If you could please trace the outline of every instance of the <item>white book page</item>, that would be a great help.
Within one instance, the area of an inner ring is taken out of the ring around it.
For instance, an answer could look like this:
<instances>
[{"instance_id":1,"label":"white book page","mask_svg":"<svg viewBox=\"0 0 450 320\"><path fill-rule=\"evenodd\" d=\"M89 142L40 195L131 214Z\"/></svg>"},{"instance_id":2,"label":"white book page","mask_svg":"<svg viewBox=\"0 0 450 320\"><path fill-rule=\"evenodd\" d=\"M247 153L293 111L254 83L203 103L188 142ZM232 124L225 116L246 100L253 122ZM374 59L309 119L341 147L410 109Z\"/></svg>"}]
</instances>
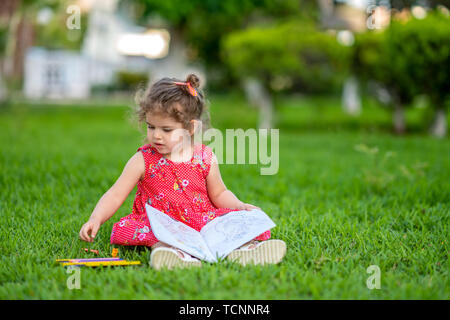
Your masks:
<instances>
[{"instance_id":1,"label":"white book page","mask_svg":"<svg viewBox=\"0 0 450 320\"><path fill-rule=\"evenodd\" d=\"M158 240L180 249L188 253L197 258L211 262L215 262L217 261L211 253L207 245L199 232L181 222L177 221L166 214L146 204L146 210L153 233Z\"/></svg>"},{"instance_id":2,"label":"white book page","mask_svg":"<svg viewBox=\"0 0 450 320\"><path fill-rule=\"evenodd\" d=\"M234 211L216 218L204 226L200 232L208 246L213 256L221 258L227 256L230 252L275 226L275 223L270 219L266 213L258 209L254 209L249 211L245 210L239 211Z\"/></svg>"}]
</instances>

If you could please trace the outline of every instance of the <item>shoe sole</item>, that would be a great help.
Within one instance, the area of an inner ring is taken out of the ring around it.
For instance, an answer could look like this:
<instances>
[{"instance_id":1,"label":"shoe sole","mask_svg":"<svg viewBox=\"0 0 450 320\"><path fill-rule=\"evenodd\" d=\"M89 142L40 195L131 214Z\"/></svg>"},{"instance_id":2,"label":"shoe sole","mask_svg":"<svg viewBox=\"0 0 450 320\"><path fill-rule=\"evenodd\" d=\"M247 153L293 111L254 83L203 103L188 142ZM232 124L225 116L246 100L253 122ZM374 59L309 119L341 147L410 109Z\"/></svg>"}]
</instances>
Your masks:
<instances>
[{"instance_id":1,"label":"shoe sole","mask_svg":"<svg viewBox=\"0 0 450 320\"><path fill-rule=\"evenodd\" d=\"M201 261L185 261L180 258L176 253L168 251L162 250L158 250L151 255L150 266L158 270L163 269L161 268L166 268L170 270L174 268L200 267L201 267Z\"/></svg>"},{"instance_id":2,"label":"shoe sole","mask_svg":"<svg viewBox=\"0 0 450 320\"><path fill-rule=\"evenodd\" d=\"M277 264L282 260L286 253L286 245L283 240L268 240L262 243L254 249L247 250L239 249L235 250L228 255L227 259L238 263L242 265L253 264L257 265L259 264L263 265L266 264Z\"/></svg>"}]
</instances>

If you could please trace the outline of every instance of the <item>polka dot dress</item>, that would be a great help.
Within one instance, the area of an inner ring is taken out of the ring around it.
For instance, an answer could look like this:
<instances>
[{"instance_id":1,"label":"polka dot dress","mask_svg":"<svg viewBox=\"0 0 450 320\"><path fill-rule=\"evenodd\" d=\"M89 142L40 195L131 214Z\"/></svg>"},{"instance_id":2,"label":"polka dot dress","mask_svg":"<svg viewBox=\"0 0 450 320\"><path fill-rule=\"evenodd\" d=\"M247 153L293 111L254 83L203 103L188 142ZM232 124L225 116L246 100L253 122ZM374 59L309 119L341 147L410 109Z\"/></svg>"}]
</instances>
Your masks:
<instances>
[{"instance_id":1,"label":"polka dot dress","mask_svg":"<svg viewBox=\"0 0 450 320\"><path fill-rule=\"evenodd\" d=\"M174 162L164 157L151 144L146 144L138 149L143 155L145 163L145 174L143 179L138 182L136 195L133 204L132 213L120 219L113 227L111 237L111 244L126 245L136 245L151 246L158 241L152 231L145 209L146 203L177 220L186 224L198 231L210 221L219 216L237 210L228 208L216 208L209 199L207 191L206 180L211 164L213 154L210 148L202 144L195 145L193 155L190 161L184 162ZM270 230L269 230L254 239L258 240L266 240L270 238Z\"/></svg>"}]
</instances>

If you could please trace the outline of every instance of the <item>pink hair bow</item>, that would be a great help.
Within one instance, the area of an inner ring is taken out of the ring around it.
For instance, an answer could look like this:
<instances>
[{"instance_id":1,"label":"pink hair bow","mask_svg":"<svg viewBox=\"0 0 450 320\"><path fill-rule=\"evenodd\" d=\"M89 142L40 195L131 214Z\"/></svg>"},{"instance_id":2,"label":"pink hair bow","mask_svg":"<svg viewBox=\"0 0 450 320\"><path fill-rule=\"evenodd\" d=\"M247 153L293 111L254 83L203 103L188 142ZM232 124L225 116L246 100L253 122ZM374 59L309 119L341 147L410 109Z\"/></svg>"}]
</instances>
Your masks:
<instances>
[{"instance_id":1,"label":"pink hair bow","mask_svg":"<svg viewBox=\"0 0 450 320\"><path fill-rule=\"evenodd\" d=\"M174 82L174 84L179 85L186 85L188 88L189 93L193 96L194 96L194 97L198 95L197 91L193 88L189 82Z\"/></svg>"}]
</instances>

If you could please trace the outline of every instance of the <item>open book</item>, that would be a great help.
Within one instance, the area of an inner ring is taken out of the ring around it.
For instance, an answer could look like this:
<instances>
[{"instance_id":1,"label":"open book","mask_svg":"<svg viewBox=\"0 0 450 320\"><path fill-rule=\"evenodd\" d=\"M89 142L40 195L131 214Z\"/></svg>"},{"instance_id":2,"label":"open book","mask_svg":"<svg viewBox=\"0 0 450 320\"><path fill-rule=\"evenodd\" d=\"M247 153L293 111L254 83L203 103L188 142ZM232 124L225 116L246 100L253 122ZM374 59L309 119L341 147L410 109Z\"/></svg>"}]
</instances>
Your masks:
<instances>
[{"instance_id":1,"label":"open book","mask_svg":"<svg viewBox=\"0 0 450 320\"><path fill-rule=\"evenodd\" d=\"M199 232L185 224L174 219L162 212L146 204L146 210L153 233L158 240L180 249L200 259L210 262L217 262L219 258L227 256L230 252L258 236L269 229L275 227L275 223L262 211L258 209L237 211L233 211L224 215L218 217L206 224Z\"/></svg>"}]
</instances>

